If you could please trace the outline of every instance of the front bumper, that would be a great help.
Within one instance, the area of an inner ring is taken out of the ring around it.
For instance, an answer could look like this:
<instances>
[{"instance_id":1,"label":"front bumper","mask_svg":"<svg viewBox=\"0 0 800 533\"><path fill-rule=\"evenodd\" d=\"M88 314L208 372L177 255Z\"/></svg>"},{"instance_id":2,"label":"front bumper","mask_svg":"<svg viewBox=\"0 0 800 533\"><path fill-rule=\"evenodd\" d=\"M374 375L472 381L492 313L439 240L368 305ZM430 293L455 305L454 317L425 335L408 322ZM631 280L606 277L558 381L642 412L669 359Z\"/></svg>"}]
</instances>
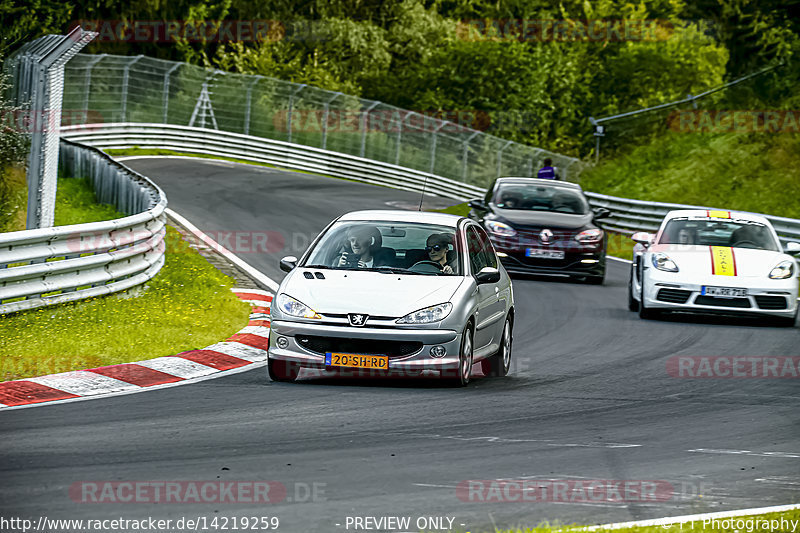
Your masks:
<instances>
[{"instance_id":1,"label":"front bumper","mask_svg":"<svg viewBox=\"0 0 800 533\"><path fill-rule=\"evenodd\" d=\"M792 317L796 315L798 307L798 282L796 277L783 280L771 280L767 278L730 277L726 276L701 276L686 283L673 273L668 273L649 268L647 274L643 295L646 308L666 310L783 317ZM712 297L701 294L703 286L742 288L747 290L747 297Z\"/></svg>"},{"instance_id":2,"label":"front bumper","mask_svg":"<svg viewBox=\"0 0 800 533\"><path fill-rule=\"evenodd\" d=\"M606 250L605 241L594 244L581 245L573 241L558 241L550 245L544 245L536 241L517 238L504 238L490 234L490 238L506 270L513 273L548 274L575 276L603 276L606 266ZM527 257L525 251L529 248L549 249L556 251L564 251L564 259L537 258Z\"/></svg>"},{"instance_id":3,"label":"front bumper","mask_svg":"<svg viewBox=\"0 0 800 533\"><path fill-rule=\"evenodd\" d=\"M277 320L272 322L268 353L269 359L291 362L303 368L356 371L356 368L325 366L325 353L318 346L329 346L331 351L369 355L385 355L399 345L407 346L413 344L420 346L409 353L389 355L389 374L401 374L418 375L424 371L432 370L444 375L458 376L461 333L453 330L355 327ZM437 344L445 348L445 356L437 358L430 355L430 349ZM370 348L356 352L346 349L336 349L337 346L351 346L355 344ZM285 348L279 348L277 344L279 338L285 338L288 344ZM364 373L378 373L367 369Z\"/></svg>"}]
</instances>

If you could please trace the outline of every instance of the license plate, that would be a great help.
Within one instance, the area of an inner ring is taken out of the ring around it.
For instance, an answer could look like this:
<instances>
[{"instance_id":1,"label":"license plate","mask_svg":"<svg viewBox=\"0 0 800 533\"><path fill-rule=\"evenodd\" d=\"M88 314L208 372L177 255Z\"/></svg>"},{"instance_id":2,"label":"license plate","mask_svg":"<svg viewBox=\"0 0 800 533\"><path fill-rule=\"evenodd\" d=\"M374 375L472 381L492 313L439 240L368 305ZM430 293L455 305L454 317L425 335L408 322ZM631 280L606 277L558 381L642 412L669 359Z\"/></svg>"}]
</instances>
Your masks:
<instances>
[{"instance_id":1,"label":"license plate","mask_svg":"<svg viewBox=\"0 0 800 533\"><path fill-rule=\"evenodd\" d=\"M525 253L526 257L533 258L556 259L564 259L566 253L562 250L539 249L537 248L527 248Z\"/></svg>"},{"instance_id":2,"label":"license plate","mask_svg":"<svg viewBox=\"0 0 800 533\"><path fill-rule=\"evenodd\" d=\"M334 366L354 368L389 370L389 361L388 356L370 355L329 352L325 354L325 362L326 366Z\"/></svg>"},{"instance_id":3,"label":"license plate","mask_svg":"<svg viewBox=\"0 0 800 533\"><path fill-rule=\"evenodd\" d=\"M702 286L701 295L715 296L720 297L746 297L748 293L747 289L741 288L722 287L710 286Z\"/></svg>"}]
</instances>

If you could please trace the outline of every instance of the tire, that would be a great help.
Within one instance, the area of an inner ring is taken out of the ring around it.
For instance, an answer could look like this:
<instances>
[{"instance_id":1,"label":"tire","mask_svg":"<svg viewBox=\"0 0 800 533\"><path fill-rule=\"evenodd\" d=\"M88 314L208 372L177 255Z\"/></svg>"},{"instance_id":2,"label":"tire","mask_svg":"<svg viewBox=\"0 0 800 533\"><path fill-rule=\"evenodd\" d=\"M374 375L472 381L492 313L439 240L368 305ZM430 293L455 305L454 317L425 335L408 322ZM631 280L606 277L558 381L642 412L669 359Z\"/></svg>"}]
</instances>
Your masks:
<instances>
[{"instance_id":1,"label":"tire","mask_svg":"<svg viewBox=\"0 0 800 533\"><path fill-rule=\"evenodd\" d=\"M798 310L793 317L773 317L771 320L771 324L777 327L784 327L788 328L790 327L794 327L798 314Z\"/></svg>"},{"instance_id":2,"label":"tire","mask_svg":"<svg viewBox=\"0 0 800 533\"><path fill-rule=\"evenodd\" d=\"M604 282L605 274L598 276L587 276L586 279L586 283L594 285L602 285Z\"/></svg>"},{"instance_id":3,"label":"tire","mask_svg":"<svg viewBox=\"0 0 800 533\"><path fill-rule=\"evenodd\" d=\"M462 341L459 353L459 363L458 376L452 380L452 385L459 387L464 387L469 383L471 375L471 370L473 362L473 331L471 325L467 325L462 336Z\"/></svg>"},{"instance_id":4,"label":"tire","mask_svg":"<svg viewBox=\"0 0 800 533\"><path fill-rule=\"evenodd\" d=\"M633 277L634 275L632 270L631 272L628 287L628 307L629 311L635 312L639 310L639 302L634 298L633 293Z\"/></svg>"},{"instance_id":5,"label":"tire","mask_svg":"<svg viewBox=\"0 0 800 533\"><path fill-rule=\"evenodd\" d=\"M503 377L507 375L511 366L512 334L512 324L510 316L505 322L502 334L499 351L487 359L482 360L482 370L485 375L495 377Z\"/></svg>"},{"instance_id":6,"label":"tire","mask_svg":"<svg viewBox=\"0 0 800 533\"><path fill-rule=\"evenodd\" d=\"M276 360L268 358L268 373L271 380L278 382L294 382L297 378L299 374L300 368L298 364L280 360Z\"/></svg>"}]
</instances>

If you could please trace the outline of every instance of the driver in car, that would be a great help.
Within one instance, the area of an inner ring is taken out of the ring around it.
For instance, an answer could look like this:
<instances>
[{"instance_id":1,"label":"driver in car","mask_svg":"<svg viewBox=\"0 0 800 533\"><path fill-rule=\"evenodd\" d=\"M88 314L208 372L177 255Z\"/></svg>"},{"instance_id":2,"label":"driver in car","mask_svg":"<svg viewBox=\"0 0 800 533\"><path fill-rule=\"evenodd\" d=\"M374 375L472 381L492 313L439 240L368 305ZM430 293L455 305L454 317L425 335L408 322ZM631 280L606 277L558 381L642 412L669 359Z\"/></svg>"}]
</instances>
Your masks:
<instances>
[{"instance_id":1,"label":"driver in car","mask_svg":"<svg viewBox=\"0 0 800 533\"><path fill-rule=\"evenodd\" d=\"M372 268L375 264L374 253L382 248L382 237L380 232L375 226L360 226L349 231L347 237L347 243L343 251L334 266L345 267Z\"/></svg>"},{"instance_id":2,"label":"driver in car","mask_svg":"<svg viewBox=\"0 0 800 533\"><path fill-rule=\"evenodd\" d=\"M435 233L428 237L426 243L426 250L428 254L429 261L434 263L441 269L442 273L451 274L455 272L457 258L456 254L451 254L451 259L449 262L448 257L449 245L453 243L453 236L446 233Z\"/></svg>"}]
</instances>

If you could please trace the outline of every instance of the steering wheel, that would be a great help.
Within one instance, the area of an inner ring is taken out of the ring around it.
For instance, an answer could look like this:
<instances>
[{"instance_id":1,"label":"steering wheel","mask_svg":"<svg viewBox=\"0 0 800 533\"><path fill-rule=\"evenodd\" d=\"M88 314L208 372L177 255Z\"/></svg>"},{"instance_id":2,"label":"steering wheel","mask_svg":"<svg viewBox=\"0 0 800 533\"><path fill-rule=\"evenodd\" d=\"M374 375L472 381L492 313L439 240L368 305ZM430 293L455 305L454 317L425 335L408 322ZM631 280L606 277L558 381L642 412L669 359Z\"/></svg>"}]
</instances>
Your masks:
<instances>
[{"instance_id":1,"label":"steering wheel","mask_svg":"<svg viewBox=\"0 0 800 533\"><path fill-rule=\"evenodd\" d=\"M434 261L428 260L423 260L416 263L409 268L409 270L413 270L421 272L439 273L443 269L442 265ZM418 269L417 267L423 267ZM432 270L433 267L436 270Z\"/></svg>"},{"instance_id":2,"label":"steering wheel","mask_svg":"<svg viewBox=\"0 0 800 533\"><path fill-rule=\"evenodd\" d=\"M752 241L746 240L742 240L735 243L734 243L733 247L738 247L749 248L760 249L761 247L756 243ZM745 244L748 244L752 246L741 246Z\"/></svg>"}]
</instances>

